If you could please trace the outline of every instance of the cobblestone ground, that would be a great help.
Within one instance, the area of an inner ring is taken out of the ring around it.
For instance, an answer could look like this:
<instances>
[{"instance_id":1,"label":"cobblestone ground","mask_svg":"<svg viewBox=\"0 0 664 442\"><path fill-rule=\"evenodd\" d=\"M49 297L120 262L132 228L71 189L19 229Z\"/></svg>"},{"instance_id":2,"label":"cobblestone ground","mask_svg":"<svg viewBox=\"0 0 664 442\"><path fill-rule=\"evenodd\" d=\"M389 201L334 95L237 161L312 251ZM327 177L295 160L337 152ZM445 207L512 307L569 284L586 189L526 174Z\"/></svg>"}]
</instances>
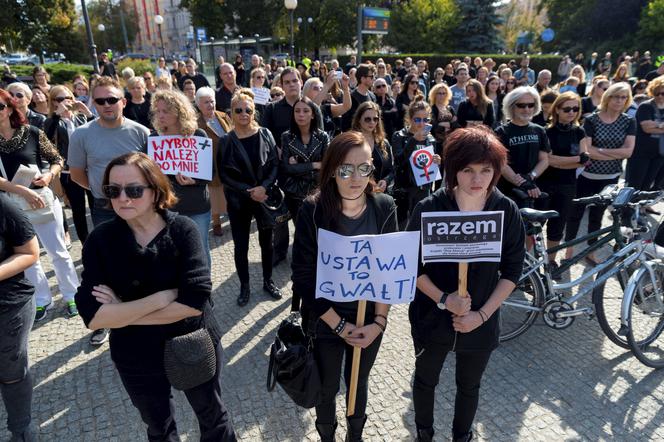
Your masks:
<instances>
[{"instance_id":1,"label":"cobblestone ground","mask_svg":"<svg viewBox=\"0 0 664 442\"><path fill-rule=\"evenodd\" d=\"M539 317L534 326L519 338L504 344L494 352L482 385L480 406L475 422L475 432L480 440L503 441L621 440L664 440L664 371L658 372L641 365L628 350L620 349L605 338L596 321L578 318L570 328L559 331L548 328ZM289 266L282 264L275 269L275 280L287 294L282 301L272 301L261 289L260 253L255 231L252 235L250 255L253 292L250 303L242 309L235 304L240 285L234 271L232 241L227 223L223 238L212 237L214 299L224 335L225 362L223 378L224 398L239 438L244 441L317 441L313 411L298 408L278 389L271 394L266 391L267 352L277 326L287 313L290 301ZM34 418L43 441L121 441L146 440L144 426L124 390L109 357L108 344L95 348L88 344L89 333L79 318L65 319L60 295L57 291L55 307L45 321L36 325L30 339L30 353L34 382ZM366 441L414 440L414 417L411 388L414 360L405 306L396 306L391 312L389 326L371 376ZM455 391L452 359L444 366L436 396L435 415L438 440L449 440ZM180 392L175 392L177 421L183 441L198 440L198 429L193 413ZM340 425L337 438L341 441L345 431L342 395L337 400ZM0 439L7 439L4 408L0 408ZM55 278L48 260L42 255L53 289L57 290ZM76 241L71 253L80 271L80 244ZM576 266L574 273L583 272L584 266Z\"/></svg>"}]
</instances>

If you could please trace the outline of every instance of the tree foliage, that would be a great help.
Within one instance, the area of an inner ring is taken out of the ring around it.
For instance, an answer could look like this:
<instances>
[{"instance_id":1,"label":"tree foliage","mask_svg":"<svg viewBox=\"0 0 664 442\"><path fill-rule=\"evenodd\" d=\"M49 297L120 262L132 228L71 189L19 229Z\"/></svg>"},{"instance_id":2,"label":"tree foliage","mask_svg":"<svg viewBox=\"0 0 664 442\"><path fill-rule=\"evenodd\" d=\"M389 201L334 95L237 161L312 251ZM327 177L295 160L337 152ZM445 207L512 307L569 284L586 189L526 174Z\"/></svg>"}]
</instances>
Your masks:
<instances>
[{"instance_id":1,"label":"tree foliage","mask_svg":"<svg viewBox=\"0 0 664 442\"><path fill-rule=\"evenodd\" d=\"M392 10L390 27L390 31L385 42L401 51L408 52L444 52L455 48L455 41L458 36L454 31L460 24L459 9L454 0L411 0L406 2L402 2Z\"/></svg>"},{"instance_id":2,"label":"tree foliage","mask_svg":"<svg viewBox=\"0 0 664 442\"><path fill-rule=\"evenodd\" d=\"M546 15L545 11L538 9L538 0L511 0L501 8L501 14L504 18L503 24L500 27L500 33L508 52L516 47L517 36L522 32L526 32L536 36L541 34L545 27ZM538 45L539 41L533 41L534 44L533 49L539 49Z\"/></svg>"},{"instance_id":3,"label":"tree foliage","mask_svg":"<svg viewBox=\"0 0 664 442\"><path fill-rule=\"evenodd\" d=\"M110 0L96 0L89 3L87 7L93 33L93 37L99 51L109 48L119 49L123 52L128 52L129 48L125 48L120 13L121 3L115 3ZM122 11L124 18L129 44L138 31L138 22L135 11L125 6ZM104 24L105 30L101 32L98 28L100 24ZM81 33L85 32L83 25L81 25Z\"/></svg>"},{"instance_id":4,"label":"tree foliage","mask_svg":"<svg viewBox=\"0 0 664 442\"><path fill-rule=\"evenodd\" d=\"M650 49L651 51L664 52L664 0L653 0L642 10L641 19L639 24L638 41L643 49Z\"/></svg>"},{"instance_id":5,"label":"tree foliage","mask_svg":"<svg viewBox=\"0 0 664 442\"><path fill-rule=\"evenodd\" d=\"M504 48L504 43L498 31L498 27L503 23L503 19L498 15L496 1L494 0L457 0L460 16L460 21L456 33L459 39L457 45L457 49L464 52L486 52L484 53L496 52Z\"/></svg>"}]
</instances>

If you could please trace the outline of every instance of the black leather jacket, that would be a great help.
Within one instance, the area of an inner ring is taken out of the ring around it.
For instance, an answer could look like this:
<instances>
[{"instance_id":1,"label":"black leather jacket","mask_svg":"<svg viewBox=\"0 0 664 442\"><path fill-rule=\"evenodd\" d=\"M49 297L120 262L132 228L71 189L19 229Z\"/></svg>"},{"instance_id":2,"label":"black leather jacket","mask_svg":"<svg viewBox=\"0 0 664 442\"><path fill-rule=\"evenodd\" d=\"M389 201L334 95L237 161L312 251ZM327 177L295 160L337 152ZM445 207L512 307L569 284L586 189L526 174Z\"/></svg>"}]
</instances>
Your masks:
<instances>
[{"instance_id":1,"label":"black leather jacket","mask_svg":"<svg viewBox=\"0 0 664 442\"><path fill-rule=\"evenodd\" d=\"M329 138L326 132L319 130L311 134L310 142L307 146L302 142L301 138L289 131L284 132L281 139L282 155L279 167L279 186L285 193L295 197L302 198L306 197L318 184L318 170L313 168L313 162L321 162L325 152L329 144ZM297 164L290 164L290 157L296 158Z\"/></svg>"},{"instance_id":2,"label":"black leather jacket","mask_svg":"<svg viewBox=\"0 0 664 442\"><path fill-rule=\"evenodd\" d=\"M241 142L233 130L220 138L220 148L216 159L220 178L225 187L226 198L236 198L236 201L251 201L248 189L258 186L263 186L266 190L275 183L278 169L278 162L276 144L269 130L261 127L259 131L260 139L260 166L257 173L254 173L254 168Z\"/></svg>"},{"instance_id":3,"label":"black leather jacket","mask_svg":"<svg viewBox=\"0 0 664 442\"><path fill-rule=\"evenodd\" d=\"M47 118L44 124L44 131L49 140L55 145L60 155L66 160L68 156L69 135L66 123L58 115L54 114L51 117ZM88 122L88 120L83 114L76 114L73 119L74 127L76 128ZM65 163L65 170L68 170L68 165Z\"/></svg>"}]
</instances>

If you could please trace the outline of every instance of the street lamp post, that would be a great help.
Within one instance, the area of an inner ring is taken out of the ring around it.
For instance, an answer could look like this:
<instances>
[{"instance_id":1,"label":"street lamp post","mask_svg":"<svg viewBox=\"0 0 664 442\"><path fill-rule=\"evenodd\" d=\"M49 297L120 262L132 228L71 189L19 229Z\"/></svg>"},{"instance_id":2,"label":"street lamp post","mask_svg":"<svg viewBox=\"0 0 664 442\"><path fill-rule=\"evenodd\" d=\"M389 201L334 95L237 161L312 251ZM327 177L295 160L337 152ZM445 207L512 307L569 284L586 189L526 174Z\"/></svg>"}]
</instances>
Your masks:
<instances>
[{"instance_id":1,"label":"street lamp post","mask_svg":"<svg viewBox=\"0 0 664 442\"><path fill-rule=\"evenodd\" d=\"M212 35L209 39L210 40L209 44L210 52L210 68L212 72L212 75L214 75L215 62L215 58L214 43L215 39Z\"/></svg>"},{"instance_id":2,"label":"street lamp post","mask_svg":"<svg viewBox=\"0 0 664 442\"><path fill-rule=\"evenodd\" d=\"M228 40L229 40L228 36L224 36L223 38L224 42L224 47L225 59L228 63L228 52L227 48Z\"/></svg>"},{"instance_id":3,"label":"street lamp post","mask_svg":"<svg viewBox=\"0 0 664 442\"><path fill-rule=\"evenodd\" d=\"M104 36L105 26L104 24L99 24L97 27L98 31L101 33L100 36L100 43L102 47L102 54L104 51L103 47L105 46L105 40Z\"/></svg>"},{"instance_id":4,"label":"street lamp post","mask_svg":"<svg viewBox=\"0 0 664 442\"><path fill-rule=\"evenodd\" d=\"M89 45L90 53L92 59L93 69L96 74L99 74L100 72L96 48L93 37L92 30L90 23L86 4L85 0L81 0L81 4L82 14L85 25L87 37Z\"/></svg>"},{"instance_id":5,"label":"street lamp post","mask_svg":"<svg viewBox=\"0 0 664 442\"><path fill-rule=\"evenodd\" d=\"M256 44L256 54L258 55L260 51L259 43L260 37L260 35L258 34L254 34L254 36Z\"/></svg>"},{"instance_id":6,"label":"street lamp post","mask_svg":"<svg viewBox=\"0 0 664 442\"><path fill-rule=\"evenodd\" d=\"M286 9L290 12L290 36L291 56L292 62L295 56L294 37L294 11L296 8L298 3L297 0L284 0L284 5Z\"/></svg>"},{"instance_id":7,"label":"street lamp post","mask_svg":"<svg viewBox=\"0 0 664 442\"><path fill-rule=\"evenodd\" d=\"M162 31L162 25L164 22L164 17L158 14L154 16L154 21L157 25L159 34L162 53L162 57L166 58Z\"/></svg>"},{"instance_id":8,"label":"street lamp post","mask_svg":"<svg viewBox=\"0 0 664 442\"><path fill-rule=\"evenodd\" d=\"M307 28L307 23L310 27L313 22L313 18L312 17L308 17L305 21L302 17L298 17L297 19L298 25L300 25L304 24L304 39L305 43L309 42L308 41ZM300 59L302 56L302 47L299 48L300 54ZM305 50L307 49L307 45L305 44Z\"/></svg>"}]
</instances>

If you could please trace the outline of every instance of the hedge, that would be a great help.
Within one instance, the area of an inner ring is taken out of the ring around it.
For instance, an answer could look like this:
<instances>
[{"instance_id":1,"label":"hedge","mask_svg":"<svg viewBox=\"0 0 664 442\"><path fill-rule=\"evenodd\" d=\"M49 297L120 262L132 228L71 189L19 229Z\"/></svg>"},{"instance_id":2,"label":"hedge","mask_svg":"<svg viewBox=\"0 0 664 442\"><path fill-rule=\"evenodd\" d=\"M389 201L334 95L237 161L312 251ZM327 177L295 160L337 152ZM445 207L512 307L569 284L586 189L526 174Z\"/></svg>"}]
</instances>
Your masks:
<instances>
[{"instance_id":1,"label":"hedge","mask_svg":"<svg viewBox=\"0 0 664 442\"><path fill-rule=\"evenodd\" d=\"M492 58L497 66L503 63L507 64L511 60L515 60L518 64L522 54L472 54L468 53L448 54L417 53L411 54L394 54L368 53L361 56L364 61L369 60L375 61L378 58L382 58L387 63L394 65L395 60L399 59L403 60L407 57L411 57L414 63L418 60L423 59L428 62L430 71L438 67L443 67L454 59L462 59L469 56L472 59L479 56L483 60L487 58ZM547 69L555 73L561 60L561 56L557 55L530 55L530 67L537 72L543 69ZM349 56L339 56L338 61L342 67L349 61Z\"/></svg>"},{"instance_id":2,"label":"hedge","mask_svg":"<svg viewBox=\"0 0 664 442\"><path fill-rule=\"evenodd\" d=\"M43 65L51 77L50 82L52 84L63 84L71 82L74 76L78 74L83 74L89 77L94 72L91 65L72 64L66 63L56 63ZM34 66L28 66L19 65L15 66L11 66L12 71L16 73L19 76L31 76Z\"/></svg>"}]
</instances>

